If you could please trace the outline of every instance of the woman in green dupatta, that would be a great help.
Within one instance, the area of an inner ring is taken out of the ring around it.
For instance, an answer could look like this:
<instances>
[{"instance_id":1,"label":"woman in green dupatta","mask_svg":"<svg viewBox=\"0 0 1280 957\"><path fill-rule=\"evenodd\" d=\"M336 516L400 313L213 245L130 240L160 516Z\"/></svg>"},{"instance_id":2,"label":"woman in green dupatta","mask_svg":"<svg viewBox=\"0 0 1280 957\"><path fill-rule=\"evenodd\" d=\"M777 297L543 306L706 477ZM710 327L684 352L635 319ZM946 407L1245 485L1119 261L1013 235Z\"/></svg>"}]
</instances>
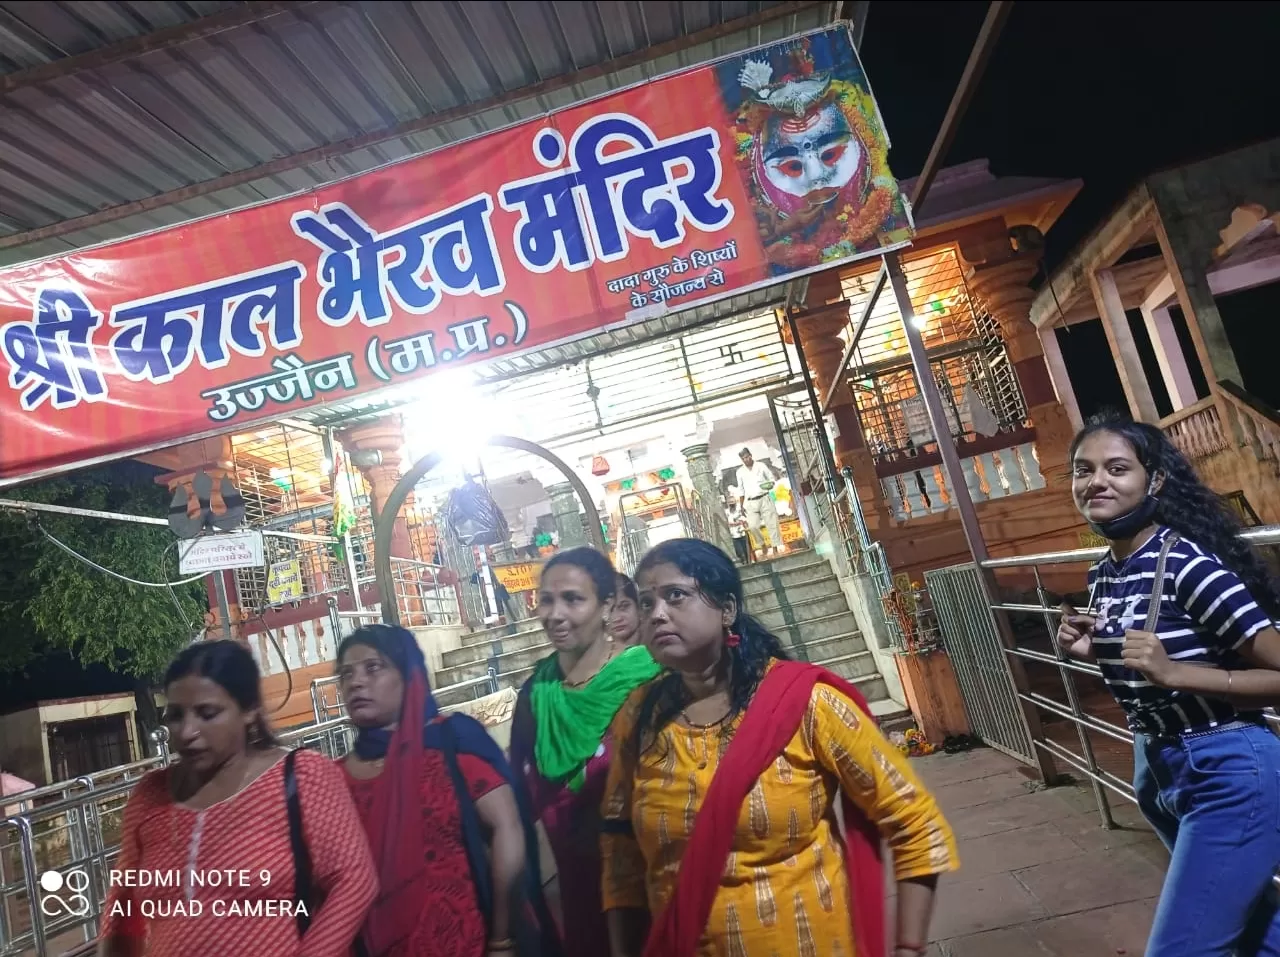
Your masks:
<instances>
[{"instance_id":1,"label":"woman in green dupatta","mask_svg":"<svg viewBox=\"0 0 1280 957\"><path fill-rule=\"evenodd\" d=\"M616 596L616 572L607 558L591 548L576 548L556 554L542 569L537 613L555 651L539 663L520 693L512 728L511 763L518 782L525 786L535 815L542 821L557 864L562 917L562 935L566 957L600 957L610 952L607 924L601 904L600 809L613 748L607 732L613 718L633 690L656 676L660 670L646 648L615 642L609 627Z\"/></svg>"}]
</instances>

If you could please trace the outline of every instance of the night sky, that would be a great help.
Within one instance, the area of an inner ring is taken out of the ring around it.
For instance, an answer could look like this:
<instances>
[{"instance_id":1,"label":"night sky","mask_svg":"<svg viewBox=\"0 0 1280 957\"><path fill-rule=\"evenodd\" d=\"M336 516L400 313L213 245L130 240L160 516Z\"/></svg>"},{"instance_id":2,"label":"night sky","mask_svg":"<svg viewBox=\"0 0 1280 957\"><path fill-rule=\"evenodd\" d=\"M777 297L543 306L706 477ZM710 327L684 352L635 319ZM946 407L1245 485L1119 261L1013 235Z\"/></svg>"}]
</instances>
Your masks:
<instances>
[{"instance_id":1,"label":"night sky","mask_svg":"<svg viewBox=\"0 0 1280 957\"><path fill-rule=\"evenodd\" d=\"M1015 5L945 166L987 157L995 174L1082 178L1085 187L1048 236L1047 265L1056 266L1147 173L1210 156L1280 134L1280 84L1269 48L1280 34L1280 6L1264 3L1098 3L1022 2ZM872 2L860 53L892 139L891 165L900 179L915 175L923 165L989 5L982 2Z\"/></svg>"}]
</instances>

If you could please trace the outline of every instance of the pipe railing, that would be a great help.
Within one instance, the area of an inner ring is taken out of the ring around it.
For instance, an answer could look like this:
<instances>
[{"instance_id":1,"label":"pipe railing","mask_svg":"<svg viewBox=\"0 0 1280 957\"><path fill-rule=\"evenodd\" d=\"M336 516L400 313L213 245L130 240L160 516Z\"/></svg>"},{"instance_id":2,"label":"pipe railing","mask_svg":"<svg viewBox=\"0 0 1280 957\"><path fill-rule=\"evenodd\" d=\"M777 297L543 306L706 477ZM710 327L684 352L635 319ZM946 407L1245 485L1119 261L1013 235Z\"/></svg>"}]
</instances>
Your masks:
<instances>
[{"instance_id":1,"label":"pipe railing","mask_svg":"<svg viewBox=\"0 0 1280 957\"><path fill-rule=\"evenodd\" d=\"M1104 826L1115 827L1107 794L1137 803L1131 782L1100 765L1092 736L1131 746L1134 736L1126 726L1089 711L1077 685L1077 675L1100 682L1103 674L1095 664L1067 658L1055 639L1061 610L1045 585L1042 569L1054 569L1059 576L1063 565L1087 565L1105 557L1106 548L1089 548L991 559L981 564L995 574L1015 568L1033 575L1038 603L1000 601L987 605L991 612L1038 617L1047 633L1049 652L1019 645L1003 649L1008 655L1056 670L1064 688L1065 702L1034 690L1016 692L1017 697L1052 719L1063 721L1074 727L1080 746L1079 752L1045 734L1033 741L1035 746L1084 775L1090 781ZM1240 537L1254 546L1280 544L1280 525L1243 530ZM1280 731L1280 717L1270 708L1263 713L1274 730ZM1097 695L1106 711L1117 714L1108 690L1106 696ZM1084 591L1085 579L1082 568L1079 592ZM1280 887L1280 876L1274 881Z\"/></svg>"}]
</instances>

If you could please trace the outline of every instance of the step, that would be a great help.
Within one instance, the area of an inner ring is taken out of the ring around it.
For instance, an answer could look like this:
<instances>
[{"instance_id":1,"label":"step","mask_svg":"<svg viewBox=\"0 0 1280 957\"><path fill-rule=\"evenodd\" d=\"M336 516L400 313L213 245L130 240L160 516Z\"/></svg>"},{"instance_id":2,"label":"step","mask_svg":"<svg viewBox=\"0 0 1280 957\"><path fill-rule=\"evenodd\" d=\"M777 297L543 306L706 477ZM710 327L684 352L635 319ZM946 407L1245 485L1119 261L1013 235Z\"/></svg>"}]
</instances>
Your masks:
<instances>
[{"instance_id":1,"label":"step","mask_svg":"<svg viewBox=\"0 0 1280 957\"><path fill-rule=\"evenodd\" d=\"M754 566L742 574L743 587L749 593L756 589L771 586L774 576L781 578L784 586L834 576L831 565L824 559L812 554L807 562L793 566L774 568Z\"/></svg>"},{"instance_id":2,"label":"step","mask_svg":"<svg viewBox=\"0 0 1280 957\"><path fill-rule=\"evenodd\" d=\"M876 716L876 705L881 701L889 699L888 690L883 678L878 671L862 676L852 673L855 669L850 668L846 665L839 665L835 667L824 666L847 680L859 690L871 706L873 716Z\"/></svg>"},{"instance_id":3,"label":"step","mask_svg":"<svg viewBox=\"0 0 1280 957\"><path fill-rule=\"evenodd\" d=\"M497 659L497 670L500 677L510 672L530 669L539 661L552 652L552 645L548 642L499 655ZM437 684L446 685L484 676L489 669L489 660L487 656L478 660L440 669L437 675Z\"/></svg>"},{"instance_id":4,"label":"step","mask_svg":"<svg viewBox=\"0 0 1280 957\"><path fill-rule=\"evenodd\" d=\"M502 653L509 653L547 644L547 638L542 628L530 631L520 632L514 635L501 635L486 641L474 644L465 644L459 648L442 651L443 667L448 668L487 659L492 652L494 639L499 641Z\"/></svg>"},{"instance_id":5,"label":"step","mask_svg":"<svg viewBox=\"0 0 1280 957\"><path fill-rule=\"evenodd\" d=\"M879 674L877 663L874 655L868 651L830 651L824 655L813 654L810 658L810 663L820 666L851 680Z\"/></svg>"},{"instance_id":6,"label":"step","mask_svg":"<svg viewBox=\"0 0 1280 957\"><path fill-rule=\"evenodd\" d=\"M887 697L877 699L869 699L870 710L881 731L886 735L896 731L903 731L915 726L915 721L910 709Z\"/></svg>"},{"instance_id":7,"label":"step","mask_svg":"<svg viewBox=\"0 0 1280 957\"><path fill-rule=\"evenodd\" d=\"M851 654L867 653L868 649L864 637L856 631L819 639L809 638L804 629L800 628L800 642L796 642L790 635L780 635L787 647L794 650L797 655L802 649L809 662L818 663Z\"/></svg>"},{"instance_id":8,"label":"step","mask_svg":"<svg viewBox=\"0 0 1280 957\"><path fill-rule=\"evenodd\" d=\"M844 600L844 594L838 580L831 576L830 578L803 584L797 584L783 589L782 595L786 602L792 606L814 599L834 597ZM746 596L748 608L766 609L779 607L778 593L772 590Z\"/></svg>"},{"instance_id":9,"label":"step","mask_svg":"<svg viewBox=\"0 0 1280 957\"><path fill-rule=\"evenodd\" d=\"M504 625L478 631L463 635L461 641L463 646L471 646L487 644L495 637L507 638L510 626ZM515 623L516 635L542 631L541 622L537 618L521 620Z\"/></svg>"},{"instance_id":10,"label":"step","mask_svg":"<svg viewBox=\"0 0 1280 957\"><path fill-rule=\"evenodd\" d=\"M829 573L823 574L819 573L809 574L803 569L796 573L787 573L779 577L783 593L789 593L795 589L813 586L830 582L839 587L839 580ZM775 594L775 581L770 578L761 578L744 586L744 594L748 601L763 599Z\"/></svg>"},{"instance_id":11,"label":"step","mask_svg":"<svg viewBox=\"0 0 1280 957\"><path fill-rule=\"evenodd\" d=\"M800 625L807 621L850 612L848 603L843 593L814 598L804 599L790 598L788 604L794 621ZM774 631L784 627L783 610L776 600L769 602L761 601L747 601L746 611Z\"/></svg>"},{"instance_id":12,"label":"step","mask_svg":"<svg viewBox=\"0 0 1280 957\"><path fill-rule=\"evenodd\" d=\"M805 641L811 642L859 631L858 623L852 612L844 611L838 613L817 617L798 618L795 627ZM780 610L757 618L766 628L786 641L791 641L791 627L786 624Z\"/></svg>"},{"instance_id":13,"label":"step","mask_svg":"<svg viewBox=\"0 0 1280 957\"><path fill-rule=\"evenodd\" d=\"M802 550L793 552L781 558L764 560L740 567L740 574L745 578L769 568L784 570L811 563L818 557L815 552L809 549Z\"/></svg>"}]
</instances>

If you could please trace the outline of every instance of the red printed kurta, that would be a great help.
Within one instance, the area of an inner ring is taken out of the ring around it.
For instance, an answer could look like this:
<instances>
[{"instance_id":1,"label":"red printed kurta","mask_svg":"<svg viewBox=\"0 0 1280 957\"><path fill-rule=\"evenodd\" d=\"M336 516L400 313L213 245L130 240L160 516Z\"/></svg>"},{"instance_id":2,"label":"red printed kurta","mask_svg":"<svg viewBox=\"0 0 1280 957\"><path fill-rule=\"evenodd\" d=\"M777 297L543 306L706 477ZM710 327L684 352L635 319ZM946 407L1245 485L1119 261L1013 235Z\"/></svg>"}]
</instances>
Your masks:
<instances>
[{"instance_id":1,"label":"red printed kurta","mask_svg":"<svg viewBox=\"0 0 1280 957\"><path fill-rule=\"evenodd\" d=\"M443 756L437 749L427 748L423 755L423 775L420 792L424 834L428 842L422 851L426 865L427 902L414 933L396 953L396 957L483 957L487 944L487 930L479 905L463 840L460 809ZM488 763L474 755L458 754L457 761L474 800L507 783ZM361 818L370 813L377 779L359 780L347 773L345 778Z\"/></svg>"},{"instance_id":2,"label":"red printed kurta","mask_svg":"<svg viewBox=\"0 0 1280 957\"><path fill-rule=\"evenodd\" d=\"M304 941L300 941L293 912L295 877L284 791L283 758L242 791L206 809L197 811L174 803L169 791L169 768L151 772L139 782L125 809L120 857L112 867L133 884L162 878L163 886L127 886L114 881L104 909L102 936L146 937L146 957L346 957L376 893L376 875L361 825L340 773L327 758L302 750L295 761L304 832L312 864L313 884L323 903L311 910L312 922Z\"/></svg>"}]
</instances>

